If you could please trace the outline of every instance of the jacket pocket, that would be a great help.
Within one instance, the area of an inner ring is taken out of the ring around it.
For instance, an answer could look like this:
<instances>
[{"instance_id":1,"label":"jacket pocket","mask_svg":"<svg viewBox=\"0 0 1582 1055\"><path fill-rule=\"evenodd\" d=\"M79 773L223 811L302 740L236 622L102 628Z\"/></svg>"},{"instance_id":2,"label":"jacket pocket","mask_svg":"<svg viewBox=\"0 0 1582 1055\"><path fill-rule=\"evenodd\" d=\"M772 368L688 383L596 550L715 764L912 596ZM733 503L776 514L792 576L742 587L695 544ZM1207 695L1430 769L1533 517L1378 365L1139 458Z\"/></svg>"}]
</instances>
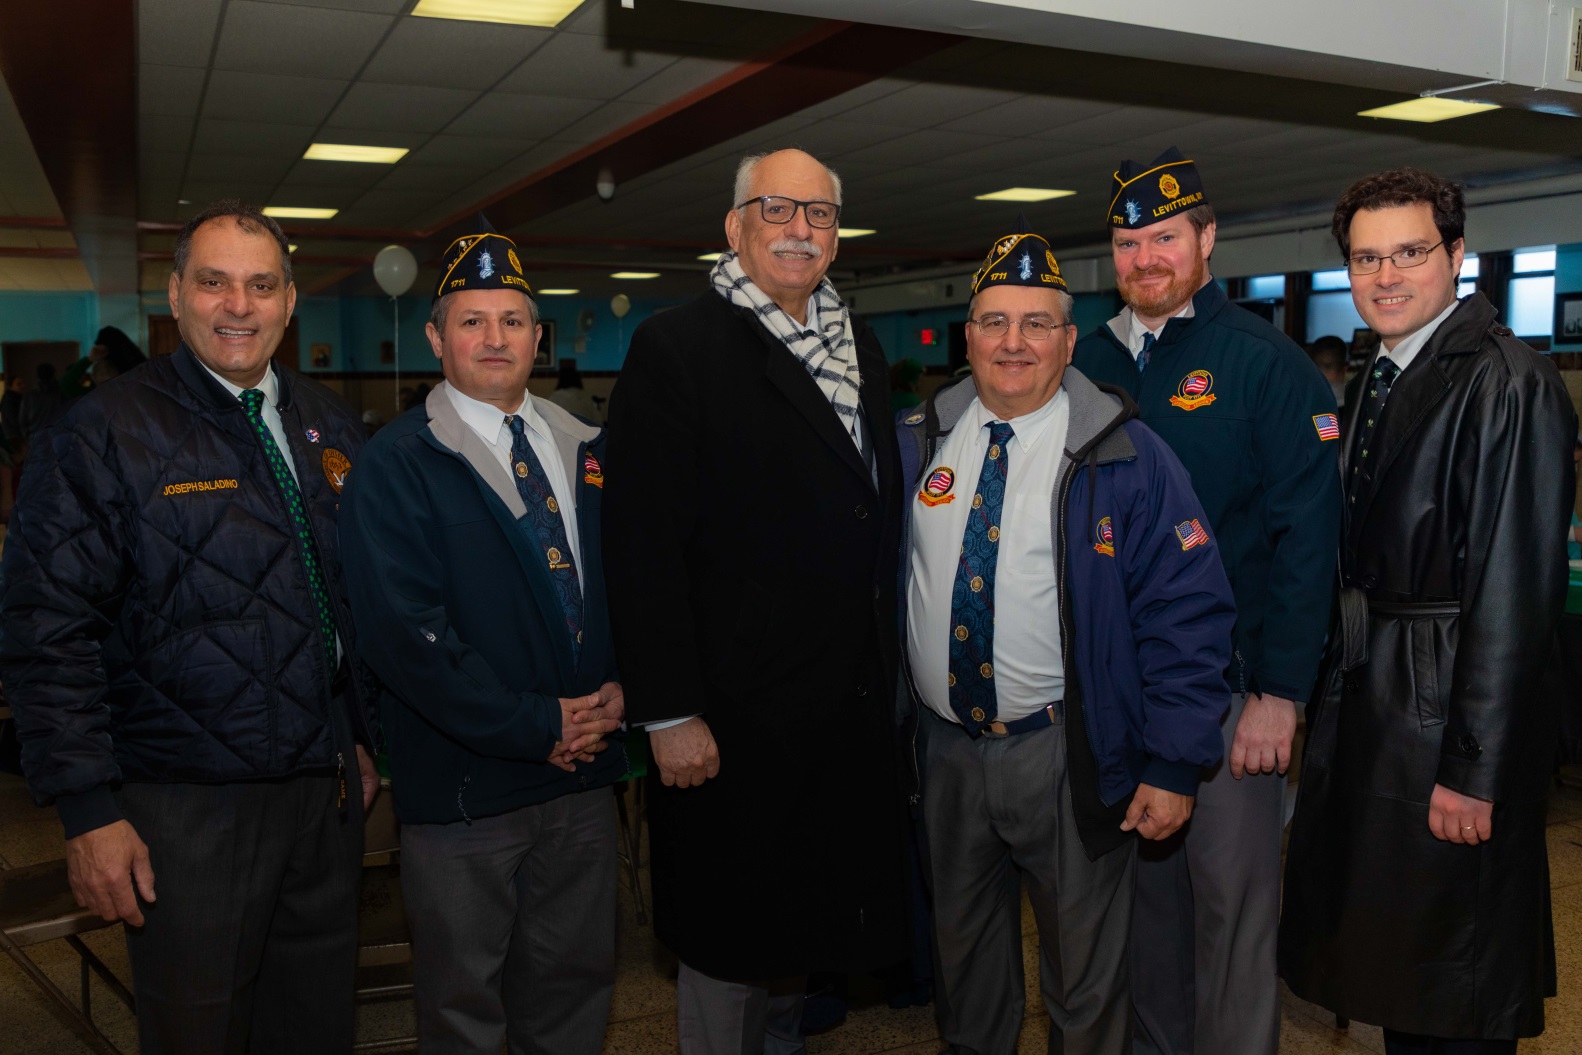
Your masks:
<instances>
[{"instance_id":1,"label":"jacket pocket","mask_svg":"<svg viewBox=\"0 0 1582 1055\"><path fill-rule=\"evenodd\" d=\"M126 739L162 756L169 779L210 779L269 774L276 768L277 715L273 657L266 628L262 619L209 622L174 634L148 649L136 663L136 673L146 687L118 732Z\"/></svg>"},{"instance_id":2,"label":"jacket pocket","mask_svg":"<svg viewBox=\"0 0 1582 1055\"><path fill-rule=\"evenodd\" d=\"M1413 620L1407 623L1411 650L1414 693L1421 726L1425 728L1442 724L1446 720L1439 692L1438 652L1436 645L1435 623L1431 620Z\"/></svg>"}]
</instances>

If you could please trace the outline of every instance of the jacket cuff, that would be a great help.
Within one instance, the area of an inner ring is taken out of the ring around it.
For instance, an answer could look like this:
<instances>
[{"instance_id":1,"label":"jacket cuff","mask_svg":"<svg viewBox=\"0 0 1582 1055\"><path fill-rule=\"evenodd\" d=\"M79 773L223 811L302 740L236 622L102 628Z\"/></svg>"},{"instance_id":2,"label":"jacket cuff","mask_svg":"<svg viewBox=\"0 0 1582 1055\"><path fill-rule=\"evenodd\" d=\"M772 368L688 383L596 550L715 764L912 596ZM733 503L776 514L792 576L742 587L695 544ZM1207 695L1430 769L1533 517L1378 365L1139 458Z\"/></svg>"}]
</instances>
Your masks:
<instances>
[{"instance_id":1,"label":"jacket cuff","mask_svg":"<svg viewBox=\"0 0 1582 1055\"><path fill-rule=\"evenodd\" d=\"M1195 796L1200 778L1200 767L1189 763L1169 761L1157 758L1150 758L1140 778L1140 783L1182 795Z\"/></svg>"},{"instance_id":2,"label":"jacket cuff","mask_svg":"<svg viewBox=\"0 0 1582 1055\"><path fill-rule=\"evenodd\" d=\"M1490 802L1500 801L1501 797L1493 786L1493 767L1480 764L1473 759L1448 752L1442 753L1436 777L1436 783L1460 794Z\"/></svg>"},{"instance_id":3,"label":"jacket cuff","mask_svg":"<svg viewBox=\"0 0 1582 1055\"><path fill-rule=\"evenodd\" d=\"M77 794L58 796L55 801L57 813L63 825L65 838L69 840L85 833L114 823L124 818L109 787L105 785Z\"/></svg>"},{"instance_id":4,"label":"jacket cuff","mask_svg":"<svg viewBox=\"0 0 1582 1055\"><path fill-rule=\"evenodd\" d=\"M1299 687L1272 679L1266 676L1249 674L1249 693L1255 692L1260 695L1274 696L1289 699L1299 706L1307 704L1313 685Z\"/></svg>"}]
</instances>

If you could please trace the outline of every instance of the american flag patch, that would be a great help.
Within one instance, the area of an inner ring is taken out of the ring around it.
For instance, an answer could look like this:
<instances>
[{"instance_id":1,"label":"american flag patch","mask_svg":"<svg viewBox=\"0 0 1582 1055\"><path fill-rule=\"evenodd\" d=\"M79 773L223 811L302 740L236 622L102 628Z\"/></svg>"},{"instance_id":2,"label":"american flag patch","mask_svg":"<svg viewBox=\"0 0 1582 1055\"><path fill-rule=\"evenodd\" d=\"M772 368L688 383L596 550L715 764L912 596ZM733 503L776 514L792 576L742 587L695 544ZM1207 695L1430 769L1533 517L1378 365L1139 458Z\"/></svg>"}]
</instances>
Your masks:
<instances>
[{"instance_id":1,"label":"american flag patch","mask_svg":"<svg viewBox=\"0 0 1582 1055\"><path fill-rule=\"evenodd\" d=\"M1338 440L1340 433L1338 418L1335 414L1321 414L1313 416L1313 422L1321 441Z\"/></svg>"},{"instance_id":2,"label":"american flag patch","mask_svg":"<svg viewBox=\"0 0 1582 1055\"><path fill-rule=\"evenodd\" d=\"M1199 374L1195 374L1187 377L1182 384L1182 391L1185 396L1200 396L1209 388L1210 382L1209 377Z\"/></svg>"},{"instance_id":3,"label":"american flag patch","mask_svg":"<svg viewBox=\"0 0 1582 1055\"><path fill-rule=\"evenodd\" d=\"M1189 550L1195 546L1208 543L1209 537L1197 518L1177 525L1175 530L1181 543L1183 551Z\"/></svg>"}]
</instances>

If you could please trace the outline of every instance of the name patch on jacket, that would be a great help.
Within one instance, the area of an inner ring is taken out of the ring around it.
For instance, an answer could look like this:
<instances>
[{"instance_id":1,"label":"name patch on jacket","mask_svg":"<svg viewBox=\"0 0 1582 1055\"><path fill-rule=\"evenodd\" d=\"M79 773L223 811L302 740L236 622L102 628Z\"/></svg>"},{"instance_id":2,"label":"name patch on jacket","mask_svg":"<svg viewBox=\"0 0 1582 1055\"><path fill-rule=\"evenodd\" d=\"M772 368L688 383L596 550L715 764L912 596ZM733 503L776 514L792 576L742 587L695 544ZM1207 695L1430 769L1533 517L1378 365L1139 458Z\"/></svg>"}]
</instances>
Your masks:
<instances>
[{"instance_id":1,"label":"name patch on jacket","mask_svg":"<svg viewBox=\"0 0 1582 1055\"><path fill-rule=\"evenodd\" d=\"M1095 530L1096 541L1094 545L1095 551L1101 554L1113 557L1115 552L1114 547L1114 536L1111 517L1105 517L1098 521Z\"/></svg>"},{"instance_id":2,"label":"name patch on jacket","mask_svg":"<svg viewBox=\"0 0 1582 1055\"><path fill-rule=\"evenodd\" d=\"M238 489L238 481L234 479L222 479L183 482L166 485L163 491L164 496L172 496L199 492Z\"/></svg>"},{"instance_id":3,"label":"name patch on jacket","mask_svg":"<svg viewBox=\"0 0 1582 1055\"><path fill-rule=\"evenodd\" d=\"M1211 373L1204 370L1194 370L1186 375L1179 384L1177 395L1168 398L1171 404L1186 411L1191 411L1214 402L1217 397L1212 394L1213 380Z\"/></svg>"},{"instance_id":4,"label":"name patch on jacket","mask_svg":"<svg viewBox=\"0 0 1582 1055\"><path fill-rule=\"evenodd\" d=\"M1175 529L1184 552L1199 545L1206 544L1211 540L1197 518L1177 525Z\"/></svg>"},{"instance_id":5,"label":"name patch on jacket","mask_svg":"<svg viewBox=\"0 0 1582 1055\"><path fill-rule=\"evenodd\" d=\"M927 506L932 507L953 502L956 496L950 493L955 481L954 471L950 467L942 466L930 474L918 495L918 500Z\"/></svg>"}]
</instances>

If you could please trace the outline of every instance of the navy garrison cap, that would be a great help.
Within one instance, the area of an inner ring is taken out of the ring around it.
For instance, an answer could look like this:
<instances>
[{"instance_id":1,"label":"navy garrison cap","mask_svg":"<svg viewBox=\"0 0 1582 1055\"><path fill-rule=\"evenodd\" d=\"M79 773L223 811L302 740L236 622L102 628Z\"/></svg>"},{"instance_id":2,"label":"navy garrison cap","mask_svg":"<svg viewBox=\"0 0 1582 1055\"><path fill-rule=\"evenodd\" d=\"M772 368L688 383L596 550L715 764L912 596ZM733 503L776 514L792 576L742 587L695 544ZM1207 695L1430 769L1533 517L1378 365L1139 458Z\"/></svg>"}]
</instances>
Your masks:
<instances>
[{"instance_id":1,"label":"navy garrison cap","mask_svg":"<svg viewBox=\"0 0 1582 1055\"><path fill-rule=\"evenodd\" d=\"M1206 203L1202 182L1194 162L1172 146L1148 165L1128 160L1123 162L1113 176L1112 199L1109 209L1108 222L1111 227L1134 229L1150 226L1169 218L1179 212Z\"/></svg>"},{"instance_id":2,"label":"navy garrison cap","mask_svg":"<svg viewBox=\"0 0 1582 1055\"><path fill-rule=\"evenodd\" d=\"M472 231L453 240L441 256L440 278L435 294L436 299L450 293L466 290L517 289L531 296L532 290L524 274L512 240L495 232L487 220L480 213L472 224Z\"/></svg>"},{"instance_id":3,"label":"navy garrison cap","mask_svg":"<svg viewBox=\"0 0 1582 1055\"><path fill-rule=\"evenodd\" d=\"M1025 215L1019 215L1015 231L996 239L982 265L972 277L972 291L975 295L983 289L999 285L1015 285L1054 289L1064 292L1068 288L1047 240L1031 230Z\"/></svg>"}]
</instances>

